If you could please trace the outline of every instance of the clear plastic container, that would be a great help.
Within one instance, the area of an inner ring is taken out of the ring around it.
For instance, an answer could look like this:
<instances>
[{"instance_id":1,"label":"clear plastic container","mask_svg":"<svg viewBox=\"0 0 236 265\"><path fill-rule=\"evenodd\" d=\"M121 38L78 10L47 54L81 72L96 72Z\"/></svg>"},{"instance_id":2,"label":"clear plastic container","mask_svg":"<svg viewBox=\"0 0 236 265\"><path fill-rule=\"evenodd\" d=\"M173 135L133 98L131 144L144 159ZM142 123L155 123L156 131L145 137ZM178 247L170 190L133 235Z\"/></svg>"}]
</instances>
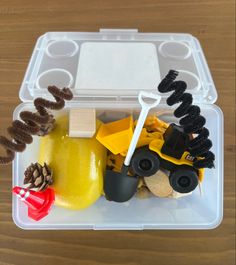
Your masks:
<instances>
[{"instance_id":1,"label":"clear plastic container","mask_svg":"<svg viewBox=\"0 0 236 265\"><path fill-rule=\"evenodd\" d=\"M72 107L90 108L91 104L96 110L98 118L106 122L124 118L131 114L137 117L140 110L137 97L140 90L144 90L157 93L157 85L170 69L174 69L180 72L178 79L186 81L188 86L188 91L192 93L194 98L194 103L200 105L203 114L207 120L206 125L210 132L210 137L213 142L213 151L216 155L215 168L210 170L206 169L201 194L197 188L191 196L176 199L172 199L152 197L147 199L139 199L135 197L125 203L108 202L103 196L93 205L85 210L73 211L54 206L49 215L40 221L36 222L28 218L26 206L13 195L13 218L16 225L24 229L101 229L105 230L132 229L211 229L220 224L223 214L223 116L221 111L214 103L217 98L217 93L202 50L198 40L189 34L163 33L140 33L136 30L102 30L96 33L72 32L53 32L47 33L40 37L37 42L20 90L20 98L24 102L15 109L14 118L19 118L19 113L23 110L34 110L33 99L38 96L49 97L46 86L54 84L60 87L69 86L75 95L73 101L66 103L65 113ZM32 162L37 161L39 148L39 138L35 136L33 144L29 145L24 153L17 153L13 166L13 186L17 185L22 186L25 168ZM172 109L164 103L168 95L162 95L161 105L151 111L155 113L161 111L168 112ZM177 121L172 114L163 114L163 119L168 122Z\"/></svg>"}]
</instances>

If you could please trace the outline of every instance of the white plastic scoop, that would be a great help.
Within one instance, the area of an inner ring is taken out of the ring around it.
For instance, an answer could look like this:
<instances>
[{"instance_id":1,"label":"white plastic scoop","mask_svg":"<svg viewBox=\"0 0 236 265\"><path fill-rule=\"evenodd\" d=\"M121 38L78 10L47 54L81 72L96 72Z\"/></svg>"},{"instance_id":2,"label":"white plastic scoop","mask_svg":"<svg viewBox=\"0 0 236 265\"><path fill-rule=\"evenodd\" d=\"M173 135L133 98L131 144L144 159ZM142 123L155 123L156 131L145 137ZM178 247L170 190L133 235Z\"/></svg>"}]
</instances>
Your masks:
<instances>
[{"instance_id":1,"label":"white plastic scoop","mask_svg":"<svg viewBox=\"0 0 236 265\"><path fill-rule=\"evenodd\" d=\"M138 142L142 129L148 114L149 110L155 107L160 103L161 97L158 95L142 91L139 94L138 98L140 105L141 103L142 108L141 112L139 116L135 130L131 141L129 147L124 163L125 166L129 166L134 152ZM144 99L145 98L149 98L155 100L154 102L150 103L145 102Z\"/></svg>"},{"instance_id":2,"label":"white plastic scoop","mask_svg":"<svg viewBox=\"0 0 236 265\"><path fill-rule=\"evenodd\" d=\"M133 196L137 189L138 183L138 176L132 176L128 175L130 163L136 147L144 124L149 111L151 109L155 107L160 103L161 97L158 95L142 91L139 93L138 100L142 107L132 139L130 143L129 147L124 163L122 167L121 172L115 172L111 170L106 171L104 187L104 191L107 199L113 201L120 202L124 202L128 200ZM155 100L150 103L144 101L144 98Z\"/></svg>"}]
</instances>

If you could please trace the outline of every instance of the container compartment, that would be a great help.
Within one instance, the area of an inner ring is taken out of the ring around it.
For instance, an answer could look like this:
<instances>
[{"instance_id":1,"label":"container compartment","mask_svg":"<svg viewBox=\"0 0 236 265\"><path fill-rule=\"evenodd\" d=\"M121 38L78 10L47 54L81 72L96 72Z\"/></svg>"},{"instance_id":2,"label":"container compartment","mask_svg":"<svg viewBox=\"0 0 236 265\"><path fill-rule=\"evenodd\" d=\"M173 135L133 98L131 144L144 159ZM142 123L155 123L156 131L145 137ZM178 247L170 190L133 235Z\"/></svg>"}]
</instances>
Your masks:
<instances>
[{"instance_id":1,"label":"container compartment","mask_svg":"<svg viewBox=\"0 0 236 265\"><path fill-rule=\"evenodd\" d=\"M68 58L72 57L78 52L79 48L78 44L75 41L71 40L65 40L61 39L63 40L57 40L49 42L46 48L46 53L49 57L57 59Z\"/></svg>"},{"instance_id":2,"label":"container compartment","mask_svg":"<svg viewBox=\"0 0 236 265\"><path fill-rule=\"evenodd\" d=\"M143 43L133 42L120 42L85 42L81 45L81 49L76 80L74 88L75 93L80 96L87 95L110 96L114 95L125 96L137 96L137 91L144 90L153 90L160 81L160 72L157 54L156 51L156 47L153 43L141 42Z\"/></svg>"},{"instance_id":3,"label":"container compartment","mask_svg":"<svg viewBox=\"0 0 236 265\"><path fill-rule=\"evenodd\" d=\"M53 68L51 69L43 72L37 77L36 82L36 89L41 90L47 90L47 87L50 85L54 85L60 87L71 87L74 82L74 79L70 72L67 71L67 70L59 68Z\"/></svg>"},{"instance_id":4,"label":"container compartment","mask_svg":"<svg viewBox=\"0 0 236 265\"><path fill-rule=\"evenodd\" d=\"M216 227L221 222L223 211L223 135L222 113L219 108L213 105L201 105L202 113L207 119L206 125L210 132L210 137L213 142L213 151L216 155L215 168L210 170L206 168L205 177L202 186L202 196L197 188L192 195L178 199L164 199L153 197L146 199L139 199L135 197L125 203L107 202L103 196L93 205L85 210L73 211L54 206L48 216L38 222L28 219L25 205L14 196L13 199L13 217L15 224L24 229L104 229L108 230L121 229L208 229ZM104 121L113 121L133 114L134 118L138 116L139 110L139 106L137 102L130 103L112 102L94 102L93 105L97 111L97 117ZM37 161L39 146L39 138L35 137L33 144L29 145L24 153L17 154L13 166L13 185L22 185L23 181L23 173L26 167L32 162ZM161 105L152 111L152 113L163 111L168 113L159 117L168 122L176 121L170 112L170 108L165 105ZM67 108L62 112L68 112L69 108L74 107L91 108L91 102L67 103ZM18 118L19 114L22 110L26 110L34 109L32 103L25 103L18 106L14 114L14 118Z\"/></svg>"},{"instance_id":5,"label":"container compartment","mask_svg":"<svg viewBox=\"0 0 236 265\"><path fill-rule=\"evenodd\" d=\"M184 60L188 59L191 55L192 52L190 46L184 43L185 42L173 41L164 41L166 42L162 42L159 46L158 51L164 58L168 58L178 60Z\"/></svg>"}]
</instances>

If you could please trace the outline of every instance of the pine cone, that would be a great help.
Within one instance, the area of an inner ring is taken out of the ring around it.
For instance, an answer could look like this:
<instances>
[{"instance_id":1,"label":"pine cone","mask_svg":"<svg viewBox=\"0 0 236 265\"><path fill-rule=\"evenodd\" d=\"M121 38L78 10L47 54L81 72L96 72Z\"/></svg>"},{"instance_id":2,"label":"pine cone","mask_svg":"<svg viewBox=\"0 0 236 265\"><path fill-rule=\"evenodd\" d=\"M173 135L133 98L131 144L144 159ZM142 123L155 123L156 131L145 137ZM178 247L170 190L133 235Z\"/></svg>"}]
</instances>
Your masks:
<instances>
[{"instance_id":1,"label":"pine cone","mask_svg":"<svg viewBox=\"0 0 236 265\"><path fill-rule=\"evenodd\" d=\"M38 163L33 164L33 162L25 171L24 176L25 174L24 183L25 184L31 184L26 188L30 189L35 188L39 191L43 191L43 190L47 189L47 187L53 183L52 175L52 171L51 170L47 165L45 162L43 166Z\"/></svg>"}]
</instances>

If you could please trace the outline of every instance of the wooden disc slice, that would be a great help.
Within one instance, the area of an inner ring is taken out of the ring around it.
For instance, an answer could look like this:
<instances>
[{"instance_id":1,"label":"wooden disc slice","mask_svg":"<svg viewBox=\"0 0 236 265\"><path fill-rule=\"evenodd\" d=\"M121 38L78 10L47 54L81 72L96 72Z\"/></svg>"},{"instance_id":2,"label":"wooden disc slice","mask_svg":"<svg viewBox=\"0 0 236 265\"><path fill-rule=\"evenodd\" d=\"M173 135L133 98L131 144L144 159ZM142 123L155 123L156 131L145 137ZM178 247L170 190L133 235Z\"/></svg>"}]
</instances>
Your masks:
<instances>
[{"instance_id":1,"label":"wooden disc slice","mask_svg":"<svg viewBox=\"0 0 236 265\"><path fill-rule=\"evenodd\" d=\"M169 179L168 175L163 172L164 171L159 170L157 173L149 177L144 177L144 180L146 184L149 189L155 196L162 197L166 197L170 195L173 191L173 188L170 186Z\"/></svg>"}]
</instances>

